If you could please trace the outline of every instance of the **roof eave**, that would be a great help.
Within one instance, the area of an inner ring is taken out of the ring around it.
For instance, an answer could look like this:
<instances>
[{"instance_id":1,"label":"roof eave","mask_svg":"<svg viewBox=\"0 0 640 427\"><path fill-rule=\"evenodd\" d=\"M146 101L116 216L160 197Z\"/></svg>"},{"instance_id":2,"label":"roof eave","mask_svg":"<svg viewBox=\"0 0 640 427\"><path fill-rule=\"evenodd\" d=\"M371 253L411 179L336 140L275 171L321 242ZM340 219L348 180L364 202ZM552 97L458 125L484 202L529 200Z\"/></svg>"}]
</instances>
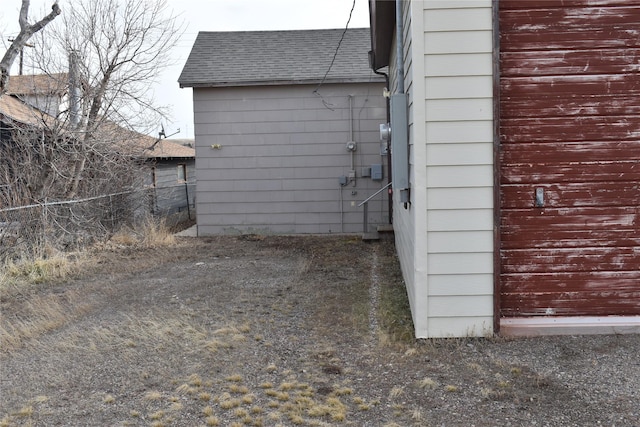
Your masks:
<instances>
[{"instance_id":1,"label":"roof eave","mask_svg":"<svg viewBox=\"0 0 640 427\"><path fill-rule=\"evenodd\" d=\"M187 156L173 156L169 155L155 156L145 155L141 155L137 157L141 159L152 160L191 160L195 159L195 155Z\"/></svg>"},{"instance_id":2,"label":"roof eave","mask_svg":"<svg viewBox=\"0 0 640 427\"><path fill-rule=\"evenodd\" d=\"M264 80L256 81L256 80L220 82L180 82L180 87L185 88L189 87L194 88L238 87L253 86L277 86L300 85L329 84L348 84L357 83L359 84L384 82L384 78L377 75L373 75L366 78L354 78L350 77L342 78L328 78L324 80L320 79L296 80L286 79L288 80Z\"/></svg>"},{"instance_id":3,"label":"roof eave","mask_svg":"<svg viewBox=\"0 0 640 427\"><path fill-rule=\"evenodd\" d=\"M377 70L389 65L391 52L391 45L396 21L395 6L395 2L386 0L369 0L370 32L371 30L371 48L372 56L370 59L372 69Z\"/></svg>"}]
</instances>

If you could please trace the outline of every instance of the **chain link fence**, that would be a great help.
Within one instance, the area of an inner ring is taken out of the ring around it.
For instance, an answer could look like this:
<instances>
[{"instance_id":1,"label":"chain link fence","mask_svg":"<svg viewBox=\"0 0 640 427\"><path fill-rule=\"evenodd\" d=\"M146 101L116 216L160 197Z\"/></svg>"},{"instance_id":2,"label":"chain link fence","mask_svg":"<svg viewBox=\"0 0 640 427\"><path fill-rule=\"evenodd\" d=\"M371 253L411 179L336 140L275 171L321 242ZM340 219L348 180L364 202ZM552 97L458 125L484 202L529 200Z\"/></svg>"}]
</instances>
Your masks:
<instances>
[{"instance_id":1,"label":"chain link fence","mask_svg":"<svg viewBox=\"0 0 640 427\"><path fill-rule=\"evenodd\" d=\"M47 250L52 248L65 251L78 249L107 239L123 227L134 228L150 217L165 219L169 225L195 219L194 184L185 183L170 187L154 188L116 193L77 200L63 201L46 201L42 203L25 206L0 208L0 260L43 256Z\"/></svg>"}]
</instances>

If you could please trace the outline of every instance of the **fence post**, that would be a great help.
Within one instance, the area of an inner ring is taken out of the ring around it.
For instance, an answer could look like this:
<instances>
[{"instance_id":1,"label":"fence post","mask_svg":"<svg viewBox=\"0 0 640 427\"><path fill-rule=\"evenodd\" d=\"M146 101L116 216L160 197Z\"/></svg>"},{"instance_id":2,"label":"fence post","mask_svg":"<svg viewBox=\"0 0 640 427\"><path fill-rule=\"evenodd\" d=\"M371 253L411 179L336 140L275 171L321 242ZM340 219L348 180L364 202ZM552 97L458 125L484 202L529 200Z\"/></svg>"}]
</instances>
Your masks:
<instances>
[{"instance_id":1,"label":"fence post","mask_svg":"<svg viewBox=\"0 0 640 427\"><path fill-rule=\"evenodd\" d=\"M363 212L364 210L363 216L364 214L363 221L363 233L368 233L368 202L366 202L365 204L364 202L364 207Z\"/></svg>"},{"instance_id":2,"label":"fence post","mask_svg":"<svg viewBox=\"0 0 640 427\"><path fill-rule=\"evenodd\" d=\"M115 230L115 223L114 216L115 218L115 213L113 208L112 195L109 195L109 202L111 214L111 221L112 227L111 232L114 232Z\"/></svg>"},{"instance_id":3,"label":"fence post","mask_svg":"<svg viewBox=\"0 0 640 427\"><path fill-rule=\"evenodd\" d=\"M191 220L191 212L190 207L189 194L188 183L186 180L185 182L186 199L188 214L188 219Z\"/></svg>"},{"instance_id":4,"label":"fence post","mask_svg":"<svg viewBox=\"0 0 640 427\"><path fill-rule=\"evenodd\" d=\"M43 206L42 207L42 222L43 226L42 231L43 243L43 247L46 247L47 236L48 224L47 214L48 210L48 204L47 199L45 196L44 202L45 202Z\"/></svg>"}]
</instances>

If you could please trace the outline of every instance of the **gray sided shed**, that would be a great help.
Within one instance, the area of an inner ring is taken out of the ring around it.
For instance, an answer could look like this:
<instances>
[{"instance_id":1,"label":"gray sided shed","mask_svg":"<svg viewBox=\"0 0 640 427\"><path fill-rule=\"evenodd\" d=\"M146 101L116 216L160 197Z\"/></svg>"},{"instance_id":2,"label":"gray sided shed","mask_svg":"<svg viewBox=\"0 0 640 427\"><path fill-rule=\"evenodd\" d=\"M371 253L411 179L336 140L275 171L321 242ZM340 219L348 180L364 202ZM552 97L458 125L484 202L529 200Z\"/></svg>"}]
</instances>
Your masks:
<instances>
[{"instance_id":1,"label":"gray sided shed","mask_svg":"<svg viewBox=\"0 0 640 427\"><path fill-rule=\"evenodd\" d=\"M368 62L369 29L319 30L252 32L200 32L179 79L180 87L193 87L197 184L196 188L198 235L208 235L226 233L350 233L363 231L363 208L359 204L385 186L388 178L387 161L379 140L379 124L386 121L386 105L383 97L384 79L370 70ZM369 202L369 224L385 224L389 221L387 193L383 190ZM350 142L355 142L355 151L349 150Z\"/></svg>"},{"instance_id":2,"label":"gray sided shed","mask_svg":"<svg viewBox=\"0 0 640 427\"><path fill-rule=\"evenodd\" d=\"M174 215L181 212L186 212L189 219L193 219L194 214L189 211L194 204L195 196L194 190L196 182L195 175L194 158L166 158L164 159L157 159L153 167L153 174L155 193L156 196L155 201L154 211L159 214L166 215Z\"/></svg>"},{"instance_id":3,"label":"gray sided shed","mask_svg":"<svg viewBox=\"0 0 640 427\"><path fill-rule=\"evenodd\" d=\"M195 149L170 140L158 140L145 136L141 140L147 143L142 155L146 159L151 168L147 184L154 190L153 213L167 217L178 215L177 220L194 219L195 215L192 211L195 201L196 172L195 167ZM153 142L150 146L149 141Z\"/></svg>"},{"instance_id":4,"label":"gray sided shed","mask_svg":"<svg viewBox=\"0 0 640 427\"><path fill-rule=\"evenodd\" d=\"M195 168L195 150L191 147L167 139L157 138L119 128L123 135L122 148L130 151L133 156L141 161L141 166L144 171L144 185L153 197L151 209L154 214L167 218L172 222L195 218L193 211L194 206L196 177Z\"/></svg>"}]
</instances>

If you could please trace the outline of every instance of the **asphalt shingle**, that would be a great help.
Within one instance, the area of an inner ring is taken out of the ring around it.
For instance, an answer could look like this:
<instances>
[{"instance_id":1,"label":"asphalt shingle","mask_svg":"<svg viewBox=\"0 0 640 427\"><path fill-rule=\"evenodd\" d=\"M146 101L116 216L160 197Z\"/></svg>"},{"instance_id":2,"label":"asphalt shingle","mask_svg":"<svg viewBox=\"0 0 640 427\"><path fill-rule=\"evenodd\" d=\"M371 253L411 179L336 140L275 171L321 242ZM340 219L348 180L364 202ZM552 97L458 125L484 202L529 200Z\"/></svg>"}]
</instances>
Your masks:
<instances>
[{"instance_id":1,"label":"asphalt shingle","mask_svg":"<svg viewBox=\"0 0 640 427\"><path fill-rule=\"evenodd\" d=\"M380 80L380 76L374 74L369 67L368 52L370 48L370 34L368 28L340 29L279 31L205 32L200 32L196 40L179 79L180 87L204 87L295 84L311 84L321 82L330 66L331 70L323 82L328 83L366 82ZM332 66L332 60L344 32L344 37Z\"/></svg>"},{"instance_id":2,"label":"asphalt shingle","mask_svg":"<svg viewBox=\"0 0 640 427\"><path fill-rule=\"evenodd\" d=\"M68 84L68 73L59 73L57 74L16 75L10 76L7 89L7 94L20 95L61 95L66 92Z\"/></svg>"},{"instance_id":3,"label":"asphalt shingle","mask_svg":"<svg viewBox=\"0 0 640 427\"><path fill-rule=\"evenodd\" d=\"M160 139L131 130L126 129L110 121L106 121L100 125L99 133L106 135L107 140L112 139L114 144L118 145L122 151L138 157L153 159L170 158L195 158L195 152L193 148L165 139ZM0 96L0 120L9 123L14 121L41 129L50 129L58 125L55 118L34 108L12 95L4 94ZM66 133L65 129L59 131Z\"/></svg>"},{"instance_id":4,"label":"asphalt shingle","mask_svg":"<svg viewBox=\"0 0 640 427\"><path fill-rule=\"evenodd\" d=\"M6 94L0 95L0 118L4 120L10 120L37 127L50 126L54 125L54 118L45 113L38 110L30 106L16 97L5 93Z\"/></svg>"}]
</instances>

